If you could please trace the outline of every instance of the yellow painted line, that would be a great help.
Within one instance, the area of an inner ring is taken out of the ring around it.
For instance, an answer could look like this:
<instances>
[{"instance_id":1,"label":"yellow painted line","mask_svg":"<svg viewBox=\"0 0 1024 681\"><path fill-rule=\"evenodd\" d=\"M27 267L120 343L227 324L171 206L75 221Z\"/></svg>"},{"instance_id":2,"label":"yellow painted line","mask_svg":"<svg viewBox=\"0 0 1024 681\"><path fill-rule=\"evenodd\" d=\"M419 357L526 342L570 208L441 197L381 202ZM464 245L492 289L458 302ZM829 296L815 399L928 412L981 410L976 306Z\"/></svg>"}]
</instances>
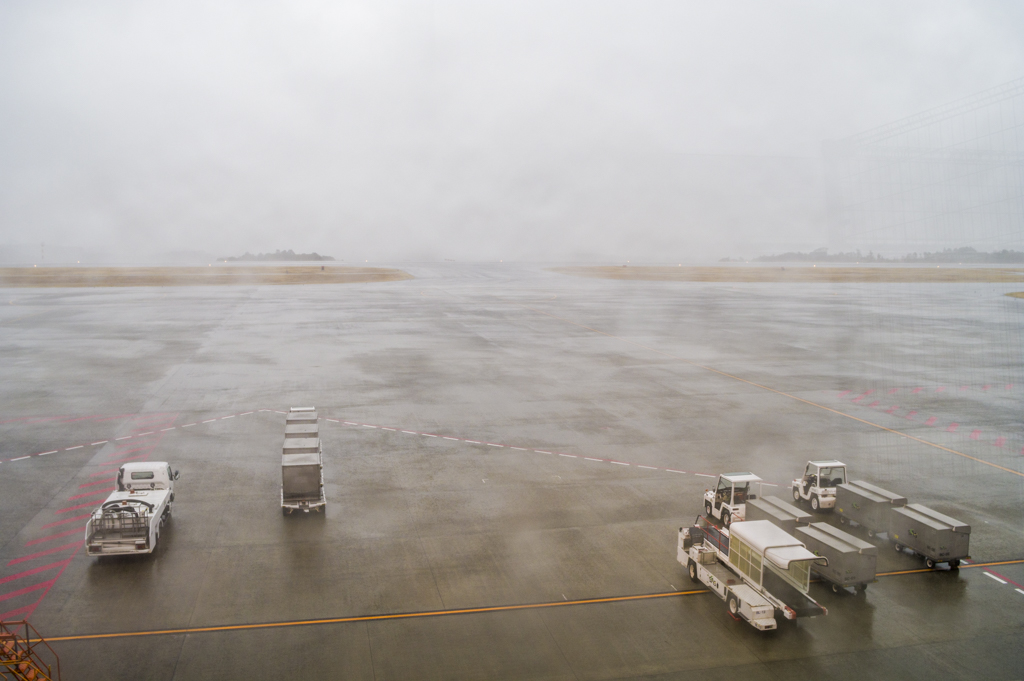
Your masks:
<instances>
[{"instance_id":1,"label":"yellow painted line","mask_svg":"<svg viewBox=\"0 0 1024 681\"><path fill-rule=\"evenodd\" d=\"M527 610L558 607L658 599L712 593L704 589L667 592L649 594L527 604L389 614L384 614L322 619L244 624L114 633L73 635L47 638L46 642L53 642L166 635L183 635L227 631L235 631L360 622L426 618L453 615ZM962 569L1024 563L1024 559L960 565ZM929 568L880 573L875 576L882 577L935 572Z\"/></svg>"},{"instance_id":2,"label":"yellow painted line","mask_svg":"<svg viewBox=\"0 0 1024 681\"><path fill-rule=\"evenodd\" d=\"M852 415L841 411L737 376L651 347L638 342L611 334L523 304L515 303L519 306L545 316L630 344L634 345L676 361L680 361L695 367L762 389L861 423L970 460L1022 477L1024 473L905 433Z\"/></svg>"},{"instance_id":3,"label":"yellow painted line","mask_svg":"<svg viewBox=\"0 0 1024 681\"><path fill-rule=\"evenodd\" d=\"M53 642L177 634L188 634L273 628L401 619L411 619L452 615L525 610L555 607L655 599L711 593L703 589L698 590L669 592L650 594L528 604L405 613L372 615L325 619L248 624L114 633L77 635L45 638L46 642Z\"/></svg>"}]
</instances>

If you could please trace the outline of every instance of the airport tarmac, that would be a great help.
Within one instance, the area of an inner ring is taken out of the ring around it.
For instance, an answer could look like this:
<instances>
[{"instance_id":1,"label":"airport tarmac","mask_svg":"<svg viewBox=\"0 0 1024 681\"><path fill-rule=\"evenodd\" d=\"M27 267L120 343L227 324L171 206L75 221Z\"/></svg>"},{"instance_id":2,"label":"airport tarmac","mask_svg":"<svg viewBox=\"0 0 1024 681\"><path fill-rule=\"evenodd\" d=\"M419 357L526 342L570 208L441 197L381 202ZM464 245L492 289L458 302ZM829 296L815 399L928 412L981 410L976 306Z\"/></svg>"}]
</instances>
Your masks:
<instances>
[{"instance_id":1,"label":"airport tarmac","mask_svg":"<svg viewBox=\"0 0 1024 681\"><path fill-rule=\"evenodd\" d=\"M404 281L334 285L3 290L0 329L0 618L27 617L58 651L64 680L257 678L432 679L1014 679L1024 679L1024 300L1006 296L1021 284L791 284L615 281L567 276L536 264L448 264L397 266L415 277ZM779 487L764 490L784 497L808 459L846 461L852 474L971 524L972 567L932 570L878 538L880 578L860 597L811 588L830 614L765 634L729 617L724 603L691 583L675 555L677 530L701 512L701 494L719 472L750 470ZM166 460L179 471L174 516L153 556L96 560L82 552L83 515L102 500L118 463L127 460ZM327 516L282 516L279 503L283 411L292 406L317 406L325 455Z\"/></svg>"}]
</instances>

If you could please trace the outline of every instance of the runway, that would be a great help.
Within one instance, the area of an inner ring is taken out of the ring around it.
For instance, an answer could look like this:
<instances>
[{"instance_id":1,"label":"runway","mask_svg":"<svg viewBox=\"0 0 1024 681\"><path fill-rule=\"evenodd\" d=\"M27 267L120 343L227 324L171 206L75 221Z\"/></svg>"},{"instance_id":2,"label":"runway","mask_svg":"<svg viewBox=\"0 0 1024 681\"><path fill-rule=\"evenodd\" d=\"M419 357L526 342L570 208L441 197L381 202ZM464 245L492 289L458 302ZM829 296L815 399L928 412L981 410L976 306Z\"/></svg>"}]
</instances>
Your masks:
<instances>
[{"instance_id":1,"label":"runway","mask_svg":"<svg viewBox=\"0 0 1024 681\"><path fill-rule=\"evenodd\" d=\"M5 618L27 616L58 650L64 679L253 677L554 679L701 678L1018 678L1024 675L1024 425L1021 421L1023 301L1006 296L1015 283L728 283L602 280L568 276L539 265L395 265L414 279L341 285L4 290L0 386L0 610ZM701 494L719 472L752 470L788 496L787 483L813 458L840 458L852 474L971 524L971 567L932 571L879 539L879 579L862 598L811 588L830 614L766 635L730 618L723 603L694 586L675 559L676 531L701 511ZM103 499L118 464L131 460L166 460L180 472L173 518L154 556L95 560L81 552L82 528L89 510ZM278 497L284 409L313 404L320 410L328 504L327 517L282 517Z\"/></svg>"}]
</instances>

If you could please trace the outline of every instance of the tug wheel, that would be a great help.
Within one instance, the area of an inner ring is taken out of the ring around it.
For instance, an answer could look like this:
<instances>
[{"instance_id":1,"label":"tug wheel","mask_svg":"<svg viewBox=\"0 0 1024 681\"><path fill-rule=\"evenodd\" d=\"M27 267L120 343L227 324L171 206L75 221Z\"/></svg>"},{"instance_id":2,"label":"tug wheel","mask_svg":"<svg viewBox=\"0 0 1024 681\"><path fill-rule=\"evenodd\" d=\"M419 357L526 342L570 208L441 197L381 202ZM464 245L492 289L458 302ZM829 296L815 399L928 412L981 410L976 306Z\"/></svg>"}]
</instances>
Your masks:
<instances>
[{"instance_id":1,"label":"tug wheel","mask_svg":"<svg viewBox=\"0 0 1024 681\"><path fill-rule=\"evenodd\" d=\"M722 516L722 523L724 527L729 527L731 523L731 516L729 512L724 512Z\"/></svg>"},{"instance_id":2,"label":"tug wheel","mask_svg":"<svg viewBox=\"0 0 1024 681\"><path fill-rule=\"evenodd\" d=\"M792 491L794 501L800 501L801 499L800 493L798 488L794 487Z\"/></svg>"},{"instance_id":3,"label":"tug wheel","mask_svg":"<svg viewBox=\"0 0 1024 681\"><path fill-rule=\"evenodd\" d=\"M712 506L709 502L705 502L705 508L706 516L710 518L711 516L712 518Z\"/></svg>"},{"instance_id":4,"label":"tug wheel","mask_svg":"<svg viewBox=\"0 0 1024 681\"><path fill-rule=\"evenodd\" d=\"M811 499L810 503L812 510L817 511L819 510L819 502L818 498L815 494Z\"/></svg>"}]
</instances>

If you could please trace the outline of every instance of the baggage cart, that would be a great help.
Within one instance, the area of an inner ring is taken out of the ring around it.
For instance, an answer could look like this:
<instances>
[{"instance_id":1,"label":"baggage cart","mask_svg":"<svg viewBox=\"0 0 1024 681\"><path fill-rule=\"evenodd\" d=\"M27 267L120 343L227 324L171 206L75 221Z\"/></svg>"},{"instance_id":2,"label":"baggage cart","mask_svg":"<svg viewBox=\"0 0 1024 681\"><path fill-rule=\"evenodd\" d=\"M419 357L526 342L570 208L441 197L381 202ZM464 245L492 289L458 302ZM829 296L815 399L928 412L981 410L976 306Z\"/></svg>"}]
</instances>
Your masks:
<instances>
[{"instance_id":1,"label":"baggage cart","mask_svg":"<svg viewBox=\"0 0 1024 681\"><path fill-rule=\"evenodd\" d=\"M318 424L314 422L309 424L294 424L285 426L285 438L318 438Z\"/></svg>"},{"instance_id":2,"label":"baggage cart","mask_svg":"<svg viewBox=\"0 0 1024 681\"><path fill-rule=\"evenodd\" d=\"M889 513L892 507L900 507L906 504L906 498L866 482L858 480L838 485L834 510L841 524L853 523L864 527L869 537L888 531L889 525Z\"/></svg>"},{"instance_id":3,"label":"baggage cart","mask_svg":"<svg viewBox=\"0 0 1024 681\"><path fill-rule=\"evenodd\" d=\"M777 497L768 496L757 499L751 499L746 502L746 520L750 521L757 520L768 520L791 535L798 526L809 524L812 519L811 515Z\"/></svg>"},{"instance_id":4,"label":"baggage cart","mask_svg":"<svg viewBox=\"0 0 1024 681\"><path fill-rule=\"evenodd\" d=\"M322 450L320 438L285 438L283 444L282 452L284 456L302 454L321 453Z\"/></svg>"},{"instance_id":5,"label":"baggage cart","mask_svg":"<svg viewBox=\"0 0 1024 681\"><path fill-rule=\"evenodd\" d=\"M834 592L852 586L859 592L865 591L868 583L876 581L877 547L828 524L819 522L796 528L794 535L799 539L814 553L828 558L828 565L812 565L812 571L819 577L830 584Z\"/></svg>"},{"instance_id":6,"label":"baggage cart","mask_svg":"<svg viewBox=\"0 0 1024 681\"><path fill-rule=\"evenodd\" d=\"M325 510L326 502L324 492L322 458L320 452L310 453L287 454L282 456L282 475L281 504L283 513L287 514L300 510L307 513L312 510L319 512Z\"/></svg>"},{"instance_id":7,"label":"baggage cart","mask_svg":"<svg viewBox=\"0 0 1024 681\"><path fill-rule=\"evenodd\" d=\"M920 504L910 504L904 507L891 509L890 516L889 537L895 544L896 550L902 552L905 547L923 557L928 568L933 568L938 563L947 562L951 568L957 568L963 558L969 558L969 542L971 526Z\"/></svg>"},{"instance_id":8,"label":"baggage cart","mask_svg":"<svg viewBox=\"0 0 1024 681\"><path fill-rule=\"evenodd\" d=\"M314 407L306 407L296 408L292 407L286 415L286 425L309 424L318 422L318 415Z\"/></svg>"}]
</instances>

